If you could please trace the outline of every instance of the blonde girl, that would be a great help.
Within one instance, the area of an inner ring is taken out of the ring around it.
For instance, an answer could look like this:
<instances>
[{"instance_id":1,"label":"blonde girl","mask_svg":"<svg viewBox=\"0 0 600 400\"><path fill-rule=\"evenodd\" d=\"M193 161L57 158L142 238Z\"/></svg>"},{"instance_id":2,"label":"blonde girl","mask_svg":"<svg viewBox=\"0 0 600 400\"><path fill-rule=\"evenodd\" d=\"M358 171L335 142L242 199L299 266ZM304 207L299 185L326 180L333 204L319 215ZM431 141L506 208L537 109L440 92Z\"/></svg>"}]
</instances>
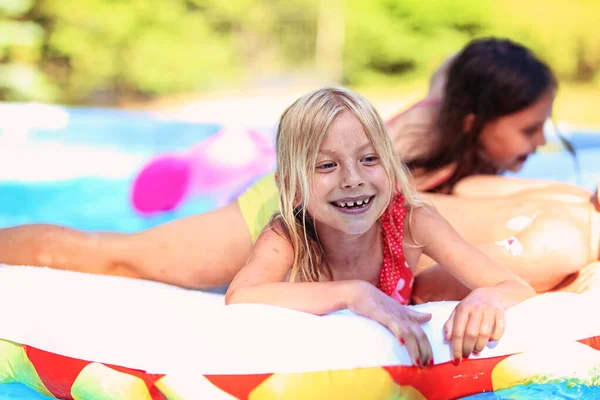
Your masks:
<instances>
[{"instance_id":1,"label":"blonde girl","mask_svg":"<svg viewBox=\"0 0 600 400\"><path fill-rule=\"evenodd\" d=\"M398 159L381 118L369 102L354 92L339 88L324 88L307 94L296 101L283 114L278 128L276 180L280 190L280 211L260 235L246 264L236 276L227 293L226 303L266 303L320 315L347 308L384 325L405 345L415 365L425 366L433 362L431 346L421 326L432 317L406 307L412 291L413 273L421 254L426 254L473 290L456 308L445 325L446 340L451 341L454 362L483 349L489 340L498 340L504 331L504 310L535 294L534 290L509 270L499 265L464 241L434 209L420 202L411 189L407 170Z\"/></svg>"}]
</instances>

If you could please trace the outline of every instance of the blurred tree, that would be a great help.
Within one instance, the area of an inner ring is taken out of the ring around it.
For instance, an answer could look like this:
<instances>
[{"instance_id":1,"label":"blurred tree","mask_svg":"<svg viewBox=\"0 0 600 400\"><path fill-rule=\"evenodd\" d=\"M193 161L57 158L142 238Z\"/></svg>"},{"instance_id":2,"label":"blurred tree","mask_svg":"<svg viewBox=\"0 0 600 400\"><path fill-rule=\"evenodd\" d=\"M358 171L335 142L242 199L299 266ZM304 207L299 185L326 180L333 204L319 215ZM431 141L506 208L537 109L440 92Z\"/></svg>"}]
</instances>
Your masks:
<instances>
[{"instance_id":1,"label":"blurred tree","mask_svg":"<svg viewBox=\"0 0 600 400\"><path fill-rule=\"evenodd\" d=\"M600 3L596 0L555 0L551 2L544 0L529 0L525 2L517 0L506 0L494 4L493 12L495 16L492 31L496 34L504 35L532 47L541 56L550 63L560 78L577 81L591 81L600 70Z\"/></svg>"},{"instance_id":2,"label":"blurred tree","mask_svg":"<svg viewBox=\"0 0 600 400\"><path fill-rule=\"evenodd\" d=\"M530 46L555 68L560 78L587 82L600 81L600 52L597 17L600 13L600 2L593 0L503 0L299 0L0 0L0 100L36 100L69 103L113 103L127 97L142 98L181 92L191 92L274 76L304 72L327 75L347 85L367 85L425 76L445 58L474 37L488 35L506 36Z\"/></svg>"},{"instance_id":3,"label":"blurred tree","mask_svg":"<svg viewBox=\"0 0 600 400\"><path fill-rule=\"evenodd\" d=\"M431 70L452 52L458 49L475 36L485 33L490 23L490 5L493 0L439 0L435 1L407 0L374 0L367 2L360 0L348 0L347 38L345 53L345 69L347 82L354 84L365 84L374 79L380 79L385 76L398 77Z\"/></svg>"},{"instance_id":4,"label":"blurred tree","mask_svg":"<svg viewBox=\"0 0 600 400\"><path fill-rule=\"evenodd\" d=\"M33 10L34 17L43 21L47 34L43 60L40 67L55 79L63 90L63 101L76 102L89 99L90 95L105 95L109 100L117 97L140 94L150 95L197 90L210 83L225 79L235 73L232 47L228 36L211 28L200 10L189 7L186 1L158 0L123 0L119 1L101 0L44 0Z\"/></svg>"},{"instance_id":5,"label":"blurred tree","mask_svg":"<svg viewBox=\"0 0 600 400\"><path fill-rule=\"evenodd\" d=\"M343 66L345 31L345 0L319 0L317 37L316 40L315 65L318 72L327 76L332 80L338 82L343 81Z\"/></svg>"},{"instance_id":6,"label":"blurred tree","mask_svg":"<svg viewBox=\"0 0 600 400\"><path fill-rule=\"evenodd\" d=\"M271 0L267 1L245 0L193 0L193 3L204 10L205 18L211 23L214 28L230 36L232 40L234 51L238 58L239 65L245 69L246 75L251 76L288 69L302 68L313 64L316 32L317 0Z\"/></svg>"},{"instance_id":7,"label":"blurred tree","mask_svg":"<svg viewBox=\"0 0 600 400\"><path fill-rule=\"evenodd\" d=\"M33 0L1 0L0 5L0 99L12 101L20 101L34 99L45 101L54 101L58 95L57 89L38 68L37 64L40 60L44 32L41 26L35 22L28 19L28 13L33 6Z\"/></svg>"}]
</instances>

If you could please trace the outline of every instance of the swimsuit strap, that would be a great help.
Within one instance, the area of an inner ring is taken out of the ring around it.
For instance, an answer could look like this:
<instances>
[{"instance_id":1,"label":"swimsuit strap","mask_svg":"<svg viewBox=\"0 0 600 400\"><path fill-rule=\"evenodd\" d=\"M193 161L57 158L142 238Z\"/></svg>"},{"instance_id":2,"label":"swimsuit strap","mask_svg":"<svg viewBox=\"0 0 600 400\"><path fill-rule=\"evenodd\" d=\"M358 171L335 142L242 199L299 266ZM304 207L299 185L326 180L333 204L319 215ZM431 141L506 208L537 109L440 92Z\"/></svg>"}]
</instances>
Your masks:
<instances>
[{"instance_id":1,"label":"swimsuit strap","mask_svg":"<svg viewBox=\"0 0 600 400\"><path fill-rule=\"evenodd\" d=\"M385 293L393 297L403 304L409 303L413 285L413 275L405 259L403 251L403 221L407 211L404 205L404 196L401 194L397 194L388 208L380 219L383 232L383 252L384 256L383 265L380 274L380 281L378 287Z\"/></svg>"}]
</instances>

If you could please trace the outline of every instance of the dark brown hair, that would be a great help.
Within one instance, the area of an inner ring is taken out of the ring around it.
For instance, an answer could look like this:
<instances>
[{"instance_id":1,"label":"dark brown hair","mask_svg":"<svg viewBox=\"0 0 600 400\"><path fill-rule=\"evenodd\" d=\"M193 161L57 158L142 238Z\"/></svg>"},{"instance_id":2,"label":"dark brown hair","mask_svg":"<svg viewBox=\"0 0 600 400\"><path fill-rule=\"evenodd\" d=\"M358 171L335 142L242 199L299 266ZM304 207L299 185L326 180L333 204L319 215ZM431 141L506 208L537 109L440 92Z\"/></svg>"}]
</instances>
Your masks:
<instances>
[{"instance_id":1,"label":"dark brown hair","mask_svg":"<svg viewBox=\"0 0 600 400\"><path fill-rule=\"evenodd\" d=\"M494 38L472 40L456 57L449 68L438 118L432 131L428 132L428 137L418 143L415 138L408 140L423 150L412 155L410 150L404 160L411 170L420 169L427 171L433 171L453 163L458 166L449 179L428 191L449 193L455 184L465 177L475 174L497 174L501 172L482 156L478 141L479 136L485 124L505 115L513 113L531 106L550 89L556 89L557 82L550 68L525 47L509 40ZM475 114L475 119L469 132L464 131L464 118L470 114Z\"/></svg>"}]
</instances>

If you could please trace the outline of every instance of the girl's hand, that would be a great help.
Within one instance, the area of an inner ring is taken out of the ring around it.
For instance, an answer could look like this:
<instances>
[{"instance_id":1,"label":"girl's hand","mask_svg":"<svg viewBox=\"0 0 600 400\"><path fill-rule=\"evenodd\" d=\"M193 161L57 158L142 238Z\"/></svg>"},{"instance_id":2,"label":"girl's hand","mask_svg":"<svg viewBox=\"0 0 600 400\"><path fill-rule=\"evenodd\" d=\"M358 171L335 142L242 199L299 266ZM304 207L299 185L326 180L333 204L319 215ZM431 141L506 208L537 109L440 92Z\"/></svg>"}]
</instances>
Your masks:
<instances>
[{"instance_id":1,"label":"girl's hand","mask_svg":"<svg viewBox=\"0 0 600 400\"><path fill-rule=\"evenodd\" d=\"M459 363L462 358L468 358L472 352L481 352L490 340L495 341L500 339L504 332L505 328L504 310L500 293L495 288L479 288L474 290L458 304L450 316L444 327L446 341L452 341L452 352L454 363Z\"/></svg>"},{"instance_id":2,"label":"girl's hand","mask_svg":"<svg viewBox=\"0 0 600 400\"><path fill-rule=\"evenodd\" d=\"M348 303L348 308L355 313L366 317L378 322L390 330L398 339L401 343L405 345L413 364L419 366L425 366L433 364L433 356L430 343L421 326L420 325L431 320L431 314L418 312L400 304L397 300L393 299L382 292L370 283L362 281L356 281L353 292Z\"/></svg>"}]
</instances>

